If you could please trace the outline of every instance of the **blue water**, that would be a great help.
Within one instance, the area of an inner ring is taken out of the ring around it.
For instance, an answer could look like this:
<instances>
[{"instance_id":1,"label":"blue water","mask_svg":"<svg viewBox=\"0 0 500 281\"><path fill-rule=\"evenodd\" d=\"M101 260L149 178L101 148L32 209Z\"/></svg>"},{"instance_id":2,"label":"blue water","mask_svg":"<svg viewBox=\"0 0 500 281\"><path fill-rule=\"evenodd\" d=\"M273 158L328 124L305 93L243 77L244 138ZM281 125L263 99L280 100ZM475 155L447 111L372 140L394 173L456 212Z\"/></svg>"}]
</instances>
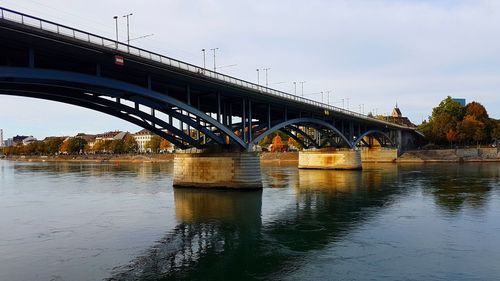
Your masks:
<instances>
[{"instance_id":1,"label":"blue water","mask_svg":"<svg viewBox=\"0 0 500 281\"><path fill-rule=\"evenodd\" d=\"M293 165L262 165L262 176L265 188L261 191L241 192L213 190L172 189L172 163L150 164L29 163L0 161L0 280L314 280L500 280L500 164L366 165L362 171L331 171L299 170Z\"/></svg>"}]
</instances>

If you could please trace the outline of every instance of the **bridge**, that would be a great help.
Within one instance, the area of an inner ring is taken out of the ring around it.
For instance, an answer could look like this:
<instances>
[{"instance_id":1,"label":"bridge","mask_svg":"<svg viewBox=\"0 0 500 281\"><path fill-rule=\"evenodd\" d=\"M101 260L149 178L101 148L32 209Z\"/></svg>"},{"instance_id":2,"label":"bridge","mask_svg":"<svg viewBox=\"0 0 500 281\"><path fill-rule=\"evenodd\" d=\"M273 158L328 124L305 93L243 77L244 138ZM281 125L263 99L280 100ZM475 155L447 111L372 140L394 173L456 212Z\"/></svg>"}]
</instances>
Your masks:
<instances>
[{"instance_id":1,"label":"bridge","mask_svg":"<svg viewBox=\"0 0 500 281\"><path fill-rule=\"evenodd\" d=\"M80 106L117 117L149 130L160 136L186 152L216 151L207 157L208 153L185 153L175 159L180 173L200 168L193 162L202 162L206 165L219 165L227 160L233 166L233 177L228 181L253 182L250 186L258 186L257 169L252 173L247 172L256 163L254 152L259 142L271 134L280 130L305 148L298 165L304 168L327 168L323 162L341 162L339 168L361 168L359 148L377 146L392 147L402 150L413 145L416 134L414 129L369 117L365 115L280 91L236 78L81 30L8 9L0 7L0 94L21 96L55 101ZM201 174L190 174L189 183L206 182ZM185 173L177 178L179 183L186 177ZM216 154L219 159L212 161Z\"/></svg>"}]
</instances>

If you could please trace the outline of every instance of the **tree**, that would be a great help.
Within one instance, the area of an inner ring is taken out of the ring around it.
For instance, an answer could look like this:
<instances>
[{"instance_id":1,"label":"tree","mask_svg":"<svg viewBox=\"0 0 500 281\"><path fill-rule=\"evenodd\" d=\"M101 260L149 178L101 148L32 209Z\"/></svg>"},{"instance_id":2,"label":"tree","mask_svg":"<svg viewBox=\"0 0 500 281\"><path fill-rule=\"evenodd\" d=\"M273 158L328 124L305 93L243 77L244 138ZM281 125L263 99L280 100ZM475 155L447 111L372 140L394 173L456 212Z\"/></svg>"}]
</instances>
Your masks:
<instances>
[{"instance_id":1,"label":"tree","mask_svg":"<svg viewBox=\"0 0 500 281\"><path fill-rule=\"evenodd\" d=\"M160 143L160 146L159 147L161 151L167 151L171 146L170 142L164 139L162 139Z\"/></svg>"},{"instance_id":2,"label":"tree","mask_svg":"<svg viewBox=\"0 0 500 281\"><path fill-rule=\"evenodd\" d=\"M265 136L259 143L259 144L261 147L266 146L270 144L271 144L271 138L269 136Z\"/></svg>"},{"instance_id":3,"label":"tree","mask_svg":"<svg viewBox=\"0 0 500 281\"><path fill-rule=\"evenodd\" d=\"M84 152L84 149L87 143L87 141L86 140L82 138L77 137L69 140L69 153L76 154L83 152Z\"/></svg>"},{"instance_id":4,"label":"tree","mask_svg":"<svg viewBox=\"0 0 500 281\"><path fill-rule=\"evenodd\" d=\"M138 144L134 137L131 135L127 135L124 140L123 148L125 153L130 153L139 151L138 150Z\"/></svg>"},{"instance_id":5,"label":"tree","mask_svg":"<svg viewBox=\"0 0 500 281\"><path fill-rule=\"evenodd\" d=\"M59 149L64 140L63 138L54 138L47 140L45 143L45 153L50 154L55 154L59 152L61 150Z\"/></svg>"},{"instance_id":6,"label":"tree","mask_svg":"<svg viewBox=\"0 0 500 281\"><path fill-rule=\"evenodd\" d=\"M154 153L158 153L160 146L161 141L161 137L155 135L145 144L145 148L149 150Z\"/></svg>"},{"instance_id":7,"label":"tree","mask_svg":"<svg viewBox=\"0 0 500 281\"><path fill-rule=\"evenodd\" d=\"M108 150L114 153L115 154L120 154L124 153L124 141L122 140L113 140L111 141L110 141Z\"/></svg>"},{"instance_id":8,"label":"tree","mask_svg":"<svg viewBox=\"0 0 500 281\"><path fill-rule=\"evenodd\" d=\"M499 120L495 122L497 124L495 124L493 129L491 133L491 138L495 140L500 140L500 120Z\"/></svg>"},{"instance_id":9,"label":"tree","mask_svg":"<svg viewBox=\"0 0 500 281\"><path fill-rule=\"evenodd\" d=\"M459 103L455 101L449 96L446 99L442 100L438 106L438 107L433 108L432 118L433 117L434 119L434 117L444 113L448 114L456 121L462 120L465 114L464 106L463 108Z\"/></svg>"},{"instance_id":10,"label":"tree","mask_svg":"<svg viewBox=\"0 0 500 281\"><path fill-rule=\"evenodd\" d=\"M483 123L489 119L488 113L487 112L483 105L479 104L481 103L475 102L473 101L465 106L465 115L467 115L474 116L476 120L483 122Z\"/></svg>"},{"instance_id":11,"label":"tree","mask_svg":"<svg viewBox=\"0 0 500 281\"><path fill-rule=\"evenodd\" d=\"M450 147L452 147L454 141L456 141L458 136L458 132L457 132L453 129L450 128L446 136L448 141L450 142Z\"/></svg>"},{"instance_id":12,"label":"tree","mask_svg":"<svg viewBox=\"0 0 500 281\"><path fill-rule=\"evenodd\" d=\"M272 140L272 152L281 151L283 146L282 139L278 133Z\"/></svg>"},{"instance_id":13,"label":"tree","mask_svg":"<svg viewBox=\"0 0 500 281\"><path fill-rule=\"evenodd\" d=\"M59 146L59 151L63 153L70 153L70 139L67 139L62 142L60 148Z\"/></svg>"},{"instance_id":14,"label":"tree","mask_svg":"<svg viewBox=\"0 0 500 281\"><path fill-rule=\"evenodd\" d=\"M486 135L484 131L486 125L482 122L477 120L474 116L470 115L466 115L462 121L458 123L457 127L459 134L460 139L466 143L470 143L473 140L477 142L478 144L485 139Z\"/></svg>"},{"instance_id":15,"label":"tree","mask_svg":"<svg viewBox=\"0 0 500 281\"><path fill-rule=\"evenodd\" d=\"M298 142L294 139L291 137L290 137L287 142L288 146L291 147L295 147L293 148L298 149L300 146Z\"/></svg>"},{"instance_id":16,"label":"tree","mask_svg":"<svg viewBox=\"0 0 500 281\"><path fill-rule=\"evenodd\" d=\"M453 101L449 95L446 99L442 100L438 106L433 109L432 116L429 117L429 121L421 124L419 128L429 140L435 143L445 143L447 140L447 135L450 130L457 131L457 123L463 119L464 113L464 108L460 106L458 102Z\"/></svg>"}]
</instances>

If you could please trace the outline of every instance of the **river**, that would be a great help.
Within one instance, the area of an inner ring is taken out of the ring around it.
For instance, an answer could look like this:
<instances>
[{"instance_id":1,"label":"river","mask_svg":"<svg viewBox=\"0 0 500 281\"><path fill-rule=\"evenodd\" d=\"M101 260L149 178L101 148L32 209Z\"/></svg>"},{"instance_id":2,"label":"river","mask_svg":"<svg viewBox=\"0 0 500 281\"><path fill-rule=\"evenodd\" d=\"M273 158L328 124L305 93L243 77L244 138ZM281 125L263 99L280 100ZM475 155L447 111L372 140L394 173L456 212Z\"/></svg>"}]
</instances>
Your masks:
<instances>
[{"instance_id":1,"label":"river","mask_svg":"<svg viewBox=\"0 0 500 281\"><path fill-rule=\"evenodd\" d=\"M0 161L0 281L56 280L354 280L499 280L500 273L500 163L442 164L367 164L362 171L299 170L293 165L262 164L263 190L241 192L218 190L172 189L172 163L151 164L39 163Z\"/></svg>"}]
</instances>

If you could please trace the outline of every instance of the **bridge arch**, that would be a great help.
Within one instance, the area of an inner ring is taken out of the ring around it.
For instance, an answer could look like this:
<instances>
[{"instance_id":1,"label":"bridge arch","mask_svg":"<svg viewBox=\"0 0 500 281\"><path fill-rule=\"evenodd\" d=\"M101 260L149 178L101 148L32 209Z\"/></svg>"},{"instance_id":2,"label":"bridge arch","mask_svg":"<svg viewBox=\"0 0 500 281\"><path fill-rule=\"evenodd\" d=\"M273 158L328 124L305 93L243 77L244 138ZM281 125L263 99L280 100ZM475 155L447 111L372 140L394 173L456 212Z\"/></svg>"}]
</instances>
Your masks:
<instances>
[{"instance_id":1,"label":"bridge arch","mask_svg":"<svg viewBox=\"0 0 500 281\"><path fill-rule=\"evenodd\" d=\"M323 127L333 131L340 137L349 148L353 148L354 147L352 143L335 127L333 125L326 122L322 120L308 117L298 118L288 120L277 124L271 127L263 133L261 134L252 141L252 145L248 147L256 145L267 136L273 133L290 125L307 124L315 124Z\"/></svg>"},{"instance_id":2,"label":"bridge arch","mask_svg":"<svg viewBox=\"0 0 500 281\"><path fill-rule=\"evenodd\" d=\"M364 137L372 135L377 135L389 141L392 146L395 146L394 143L390 137L385 133L379 130L369 130L358 137L353 143L353 147L355 147L361 143L363 141Z\"/></svg>"},{"instance_id":3,"label":"bridge arch","mask_svg":"<svg viewBox=\"0 0 500 281\"><path fill-rule=\"evenodd\" d=\"M197 143L182 131L165 121L148 114L136 108L126 106L118 101L113 101L102 97L128 100L151 108L172 116L204 134L219 144L225 144L224 135L227 136L242 148L247 148L247 144L232 131L215 119L200 110L174 98L147 88L125 82L103 77L65 71L17 67L0 67L0 94L16 95L51 100L76 105L105 113L125 120L152 131L158 134L181 148L196 147L201 147L201 144ZM173 106L192 115L220 131L220 135L204 127L190 117L171 109ZM155 127L161 124L168 133Z\"/></svg>"}]
</instances>

